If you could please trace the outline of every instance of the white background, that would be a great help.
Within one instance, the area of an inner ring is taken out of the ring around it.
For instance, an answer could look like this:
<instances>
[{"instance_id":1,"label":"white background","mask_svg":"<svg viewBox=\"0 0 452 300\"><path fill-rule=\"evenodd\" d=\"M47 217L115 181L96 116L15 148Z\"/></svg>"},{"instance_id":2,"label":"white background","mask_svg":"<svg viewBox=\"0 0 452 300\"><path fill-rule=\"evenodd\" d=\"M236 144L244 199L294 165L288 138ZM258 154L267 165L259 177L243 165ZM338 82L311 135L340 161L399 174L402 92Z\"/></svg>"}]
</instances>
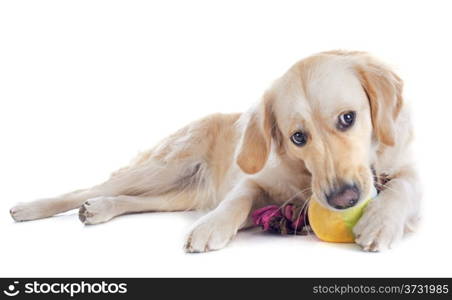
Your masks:
<instances>
[{"instance_id":1,"label":"white background","mask_svg":"<svg viewBox=\"0 0 452 300\"><path fill-rule=\"evenodd\" d=\"M452 276L451 242L452 206L450 193L452 99L451 94L452 47L450 33L452 26L448 1L160 1L1 1L0 8L0 276ZM119 217L108 224L86 227L79 222L75 211L62 216L33 222L14 223L9 215L9 208L18 202L54 195L95 184L107 178L110 172L125 164L139 151L151 146L164 136L191 121L209 113L242 111L258 99L269 84L297 60L316 52L338 48L369 51L391 64L405 81L405 98L412 108L415 118L417 163L422 175L424 189L423 222L419 232L406 238L392 250L381 253L363 253L354 245L338 245L323 243L312 237L284 237L267 235L256 231L242 233L224 250L205 254L189 255L182 251L183 240L189 226L197 218L194 213L152 213Z\"/></svg>"}]
</instances>

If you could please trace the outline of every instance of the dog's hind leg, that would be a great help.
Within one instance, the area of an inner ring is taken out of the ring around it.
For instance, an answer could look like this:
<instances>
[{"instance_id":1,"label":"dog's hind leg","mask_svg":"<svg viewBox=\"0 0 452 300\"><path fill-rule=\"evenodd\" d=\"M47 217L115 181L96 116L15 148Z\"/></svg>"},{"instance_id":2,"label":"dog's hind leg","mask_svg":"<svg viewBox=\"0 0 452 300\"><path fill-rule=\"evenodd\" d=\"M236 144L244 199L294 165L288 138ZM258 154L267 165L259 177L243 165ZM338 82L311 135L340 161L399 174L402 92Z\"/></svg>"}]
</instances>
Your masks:
<instances>
[{"instance_id":1,"label":"dog's hind leg","mask_svg":"<svg viewBox=\"0 0 452 300\"><path fill-rule=\"evenodd\" d=\"M20 203L10 210L11 215L15 221L25 221L39 219L49 217L64 212L81 207L83 203L89 199L101 197L132 196L138 196L143 195L147 198L155 197L176 191L183 193L185 189L191 188L202 185L201 178L204 168L200 162L196 163L185 162L171 163L164 163L157 160L148 162L144 165L129 167L118 172L105 182L89 189L75 191L57 197L41 199L27 203ZM152 205L147 209L145 204L143 210L154 210ZM173 210L179 210L177 204ZM160 210L157 204L155 210ZM187 206L182 209L189 209ZM168 205L172 203L168 201Z\"/></svg>"},{"instance_id":2,"label":"dog's hind leg","mask_svg":"<svg viewBox=\"0 0 452 300\"><path fill-rule=\"evenodd\" d=\"M232 153L234 148L234 143L216 143L215 141L234 140L235 129L233 125L239 115L214 115L195 122L183 128L159 143L157 147L140 155L128 166L117 171L105 182L89 189L72 192L59 197L37 200L33 202L17 205L11 209L11 215L17 221L31 220L48 217L73 209L81 207L85 201L92 198L125 196L138 197L137 199L147 199L142 206L138 205L129 212L156 210L182 210L203 206L212 206L205 202L217 203L215 188L213 181L221 182L222 178L213 176L211 160L212 152L217 151L228 151ZM198 203L191 203L190 197L180 197L186 202L182 207L178 204L171 207L176 202L168 201L165 208L156 204L166 199L163 195L179 193L190 193L196 191ZM226 160L213 164L218 170L223 165L230 165L231 161ZM123 214L130 211L126 211L118 210ZM159 199L151 203L153 199Z\"/></svg>"},{"instance_id":3,"label":"dog's hind leg","mask_svg":"<svg viewBox=\"0 0 452 300\"><path fill-rule=\"evenodd\" d=\"M65 194L61 196L57 197L41 199L26 203L20 203L10 209L10 214L15 221L25 221L39 219L48 217L80 207L84 201L97 195L95 192L90 189L80 190Z\"/></svg>"},{"instance_id":4,"label":"dog's hind leg","mask_svg":"<svg viewBox=\"0 0 452 300\"><path fill-rule=\"evenodd\" d=\"M192 191L183 191L179 192L173 192L158 196L129 196L125 195L113 196L103 196L87 200L81 207L79 211L79 218L81 222L87 225L97 224L106 222L117 216L131 213L161 211L187 211L196 208L199 195Z\"/></svg>"}]
</instances>

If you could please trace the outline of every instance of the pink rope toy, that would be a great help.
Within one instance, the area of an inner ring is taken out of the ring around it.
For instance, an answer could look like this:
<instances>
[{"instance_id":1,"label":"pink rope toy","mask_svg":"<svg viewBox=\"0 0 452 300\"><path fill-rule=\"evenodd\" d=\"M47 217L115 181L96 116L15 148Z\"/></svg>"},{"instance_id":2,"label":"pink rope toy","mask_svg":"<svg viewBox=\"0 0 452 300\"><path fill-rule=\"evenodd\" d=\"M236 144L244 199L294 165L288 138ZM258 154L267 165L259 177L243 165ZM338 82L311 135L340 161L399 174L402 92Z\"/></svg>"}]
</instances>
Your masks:
<instances>
[{"instance_id":1,"label":"pink rope toy","mask_svg":"<svg viewBox=\"0 0 452 300\"><path fill-rule=\"evenodd\" d=\"M292 204L288 204L280 208L278 205L270 205L256 210L252 213L253 223L258 226L261 226L263 230L272 233L305 235L310 232L309 221L307 217L306 210L303 210L303 207L297 207Z\"/></svg>"}]
</instances>

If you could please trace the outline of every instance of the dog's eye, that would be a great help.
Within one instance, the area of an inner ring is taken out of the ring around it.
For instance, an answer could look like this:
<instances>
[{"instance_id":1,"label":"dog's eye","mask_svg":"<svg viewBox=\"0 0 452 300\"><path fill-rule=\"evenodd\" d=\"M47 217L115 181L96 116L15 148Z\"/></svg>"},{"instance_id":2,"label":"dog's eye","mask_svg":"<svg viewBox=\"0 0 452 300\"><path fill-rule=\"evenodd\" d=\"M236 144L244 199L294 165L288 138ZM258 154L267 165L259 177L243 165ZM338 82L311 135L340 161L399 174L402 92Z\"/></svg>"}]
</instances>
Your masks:
<instances>
[{"instance_id":1,"label":"dog's eye","mask_svg":"<svg viewBox=\"0 0 452 300\"><path fill-rule=\"evenodd\" d=\"M354 124L356 113L352 111L350 111L339 115L338 119L337 128L340 130L345 130L349 128Z\"/></svg>"},{"instance_id":2,"label":"dog's eye","mask_svg":"<svg viewBox=\"0 0 452 300\"><path fill-rule=\"evenodd\" d=\"M300 147L305 145L307 141L307 135L302 132L295 132L291 137L292 142L297 146L299 146Z\"/></svg>"}]
</instances>

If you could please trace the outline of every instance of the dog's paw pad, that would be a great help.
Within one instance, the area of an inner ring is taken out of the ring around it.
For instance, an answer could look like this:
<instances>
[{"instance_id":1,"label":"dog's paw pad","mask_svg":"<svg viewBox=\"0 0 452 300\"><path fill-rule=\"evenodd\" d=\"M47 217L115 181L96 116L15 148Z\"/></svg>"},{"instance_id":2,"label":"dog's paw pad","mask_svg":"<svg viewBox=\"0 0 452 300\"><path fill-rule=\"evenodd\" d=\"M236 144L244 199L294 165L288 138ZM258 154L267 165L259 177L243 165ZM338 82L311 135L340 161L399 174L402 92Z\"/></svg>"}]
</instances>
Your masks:
<instances>
[{"instance_id":1,"label":"dog's paw pad","mask_svg":"<svg viewBox=\"0 0 452 300\"><path fill-rule=\"evenodd\" d=\"M98 197L100 198L95 198L87 200L79 209L79 218L82 223L86 225L92 225L101 223L105 222L109 220L115 216L114 211L114 207L112 204L112 199L109 197Z\"/></svg>"}]
</instances>

